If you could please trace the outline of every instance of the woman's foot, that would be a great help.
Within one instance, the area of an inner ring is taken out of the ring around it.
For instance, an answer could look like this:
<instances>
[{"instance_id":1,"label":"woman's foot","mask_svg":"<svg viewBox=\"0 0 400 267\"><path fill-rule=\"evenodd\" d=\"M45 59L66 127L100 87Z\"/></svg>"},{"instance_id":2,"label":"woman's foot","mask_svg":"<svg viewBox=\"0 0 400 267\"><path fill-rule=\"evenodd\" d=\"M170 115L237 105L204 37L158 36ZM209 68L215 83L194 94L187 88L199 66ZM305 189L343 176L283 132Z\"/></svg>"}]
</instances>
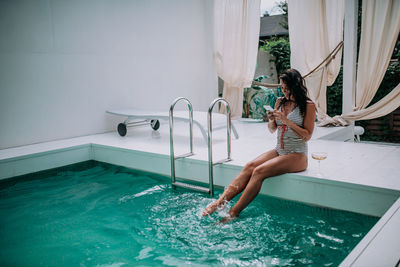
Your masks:
<instances>
[{"instance_id":1,"label":"woman's foot","mask_svg":"<svg viewBox=\"0 0 400 267\"><path fill-rule=\"evenodd\" d=\"M234 220L238 217L238 214L236 214L231 211L229 211L228 216L227 216L222 219L221 219L220 223L223 224L229 223L230 222Z\"/></svg>"},{"instance_id":2,"label":"woman's foot","mask_svg":"<svg viewBox=\"0 0 400 267\"><path fill-rule=\"evenodd\" d=\"M203 211L202 216L205 216L210 215L216 211L218 209L224 206L224 203L219 200L216 201L211 204Z\"/></svg>"}]
</instances>

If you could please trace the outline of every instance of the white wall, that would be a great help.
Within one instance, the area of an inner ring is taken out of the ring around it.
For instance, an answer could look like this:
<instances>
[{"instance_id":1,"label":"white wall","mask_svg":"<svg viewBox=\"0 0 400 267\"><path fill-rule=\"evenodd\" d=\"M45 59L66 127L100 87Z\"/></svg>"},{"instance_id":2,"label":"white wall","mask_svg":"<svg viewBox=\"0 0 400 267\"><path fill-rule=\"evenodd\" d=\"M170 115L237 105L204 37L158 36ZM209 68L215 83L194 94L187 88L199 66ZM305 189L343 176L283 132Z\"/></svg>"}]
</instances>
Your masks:
<instances>
[{"instance_id":1,"label":"white wall","mask_svg":"<svg viewBox=\"0 0 400 267\"><path fill-rule=\"evenodd\" d=\"M184 96L190 99L195 110L207 110L209 104L217 95L217 81L212 53L212 0L111 0L44 0L26 1L5 0L0 2L0 148L5 148L46 141L98 133L113 130L119 119L105 113L106 109L116 109L130 107L168 110L170 104L177 96Z\"/></svg>"}]
</instances>

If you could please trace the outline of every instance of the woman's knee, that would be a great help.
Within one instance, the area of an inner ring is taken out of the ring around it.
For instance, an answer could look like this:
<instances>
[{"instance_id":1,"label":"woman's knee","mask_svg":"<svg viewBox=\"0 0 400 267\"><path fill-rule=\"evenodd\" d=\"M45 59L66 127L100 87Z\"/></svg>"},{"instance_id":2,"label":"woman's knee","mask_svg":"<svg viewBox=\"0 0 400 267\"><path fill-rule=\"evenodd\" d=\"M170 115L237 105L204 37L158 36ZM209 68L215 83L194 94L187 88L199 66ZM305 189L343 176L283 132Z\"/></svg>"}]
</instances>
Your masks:
<instances>
[{"instance_id":1,"label":"woman's knee","mask_svg":"<svg viewBox=\"0 0 400 267\"><path fill-rule=\"evenodd\" d=\"M265 179L271 176L270 171L260 166L257 167L253 169L251 180L261 181L261 182Z\"/></svg>"},{"instance_id":2,"label":"woman's knee","mask_svg":"<svg viewBox=\"0 0 400 267\"><path fill-rule=\"evenodd\" d=\"M252 174L255 168L256 168L256 164L252 161L251 161L247 163L246 163L243 169L243 171L248 172L250 174Z\"/></svg>"}]
</instances>

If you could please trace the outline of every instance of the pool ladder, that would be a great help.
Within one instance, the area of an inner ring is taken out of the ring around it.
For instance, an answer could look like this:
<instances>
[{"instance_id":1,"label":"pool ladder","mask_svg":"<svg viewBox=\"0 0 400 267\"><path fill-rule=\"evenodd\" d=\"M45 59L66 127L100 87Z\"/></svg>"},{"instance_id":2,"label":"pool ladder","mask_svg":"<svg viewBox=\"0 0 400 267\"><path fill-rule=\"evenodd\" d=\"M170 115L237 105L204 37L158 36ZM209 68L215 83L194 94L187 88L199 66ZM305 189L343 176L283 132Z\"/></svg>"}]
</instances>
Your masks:
<instances>
[{"instance_id":1,"label":"pool ladder","mask_svg":"<svg viewBox=\"0 0 400 267\"><path fill-rule=\"evenodd\" d=\"M208 155L209 177L209 186L208 188L201 186L194 185L187 183L176 181L175 168L175 160L189 157L194 155L193 150L193 111L191 102L187 98L179 97L171 104L169 112L170 138L170 151L171 169L171 173L172 185L202 192L210 194L210 196L214 196L214 190L213 167L216 165L231 161L231 117L229 104L226 100L222 98L218 98L213 101L210 105L208 111L207 119L208 125ZM227 115L227 158L214 162L212 158L212 111L216 103L220 102L224 104L226 109ZM190 152L181 155L175 156L174 150L173 133L174 119L173 112L175 105L180 101L184 101L188 104L189 118L190 144Z\"/></svg>"}]
</instances>

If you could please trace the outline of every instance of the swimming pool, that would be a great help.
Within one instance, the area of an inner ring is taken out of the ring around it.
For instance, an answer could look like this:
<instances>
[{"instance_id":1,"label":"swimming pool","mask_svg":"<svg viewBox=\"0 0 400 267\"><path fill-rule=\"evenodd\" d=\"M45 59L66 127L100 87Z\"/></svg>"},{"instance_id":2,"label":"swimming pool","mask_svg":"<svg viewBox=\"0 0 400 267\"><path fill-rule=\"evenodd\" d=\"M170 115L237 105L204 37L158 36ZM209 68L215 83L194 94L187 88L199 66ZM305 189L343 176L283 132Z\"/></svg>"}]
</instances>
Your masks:
<instances>
[{"instance_id":1,"label":"swimming pool","mask_svg":"<svg viewBox=\"0 0 400 267\"><path fill-rule=\"evenodd\" d=\"M338 265L377 221L378 217L366 216L354 213L322 208L260 195L243 213L238 220L226 225L215 224L227 212L223 210L212 216L201 218L201 211L213 200L204 194L181 190L173 190L167 177L138 171L94 161L89 161L66 167L18 177L1 182L0 193L0 211L2 215L0 221L0 265L5 266L13 265L26 266L42 265L53 266L121 266L144 265L185 265L190 263L199 266L222 265L278 265L282 266L303 265Z\"/></svg>"}]
</instances>

